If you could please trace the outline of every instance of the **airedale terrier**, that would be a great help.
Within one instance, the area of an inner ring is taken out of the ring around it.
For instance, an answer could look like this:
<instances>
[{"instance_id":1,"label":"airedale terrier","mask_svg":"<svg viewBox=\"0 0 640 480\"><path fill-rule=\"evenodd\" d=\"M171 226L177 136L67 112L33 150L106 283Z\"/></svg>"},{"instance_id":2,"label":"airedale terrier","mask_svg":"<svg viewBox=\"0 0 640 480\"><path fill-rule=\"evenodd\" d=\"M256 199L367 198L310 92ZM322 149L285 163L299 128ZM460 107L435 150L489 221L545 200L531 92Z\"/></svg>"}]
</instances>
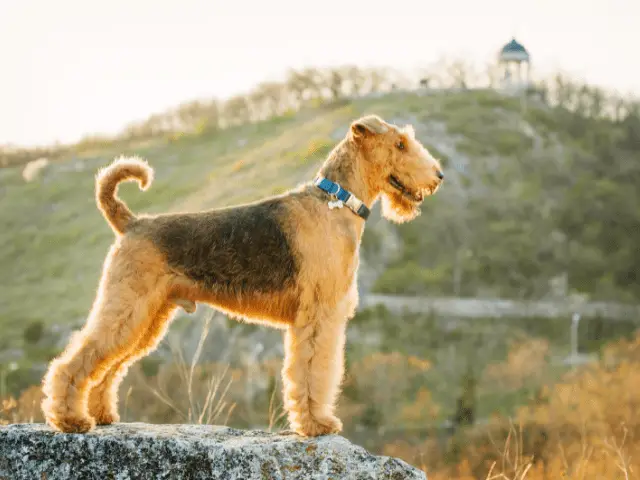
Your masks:
<instances>
[{"instance_id":1,"label":"airedale terrier","mask_svg":"<svg viewBox=\"0 0 640 480\"><path fill-rule=\"evenodd\" d=\"M152 169L142 160L121 158L99 173L96 182L97 204L118 237L107 255L96 298L85 326L73 336L64 352L52 361L43 382L44 400L42 406L48 424L64 432L87 432L97 425L118 422L117 391L130 365L155 349L167 330L172 314L179 305L191 312L197 302L204 302L235 317L285 330L285 357L283 369L284 399L292 431L309 437L342 431L342 423L333 413L344 371L345 327L358 305L357 277L360 241L371 206L381 197L383 216L398 223L414 219L425 196L435 193L444 178L440 165L416 139L412 126L396 127L371 114L353 122L346 137L334 148L320 169L317 178L282 195L241 206L194 213L135 216L117 196L117 186L121 181L136 179L143 190L152 182Z\"/></svg>"}]
</instances>

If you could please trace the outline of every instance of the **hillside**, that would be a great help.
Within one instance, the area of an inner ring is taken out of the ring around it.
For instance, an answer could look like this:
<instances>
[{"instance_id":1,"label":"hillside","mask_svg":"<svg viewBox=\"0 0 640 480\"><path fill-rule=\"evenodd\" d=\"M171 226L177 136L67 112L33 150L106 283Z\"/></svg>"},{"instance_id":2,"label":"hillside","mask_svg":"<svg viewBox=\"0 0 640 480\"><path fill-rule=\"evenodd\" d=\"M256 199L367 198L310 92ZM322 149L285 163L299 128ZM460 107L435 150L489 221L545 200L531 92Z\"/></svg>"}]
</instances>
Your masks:
<instances>
[{"instance_id":1,"label":"hillside","mask_svg":"<svg viewBox=\"0 0 640 480\"><path fill-rule=\"evenodd\" d=\"M374 218L364 236L363 286L384 293L429 294L539 298L551 294L553 281L596 299L635 301L640 295L636 274L640 259L637 248L640 232L637 226L640 175L639 152L616 145L610 137L618 139L623 128L601 120L588 120L559 109L554 110L532 99L526 102L487 91L449 94L391 94L378 98L363 98L334 107L321 107L247 126L235 127L220 133L153 140L131 145L87 151L54 162L35 182L25 183L18 167L0 169L1 229L0 263L2 267L0 320L7 338L31 322L57 324L81 322L90 305L105 252L113 236L94 206L92 176L118 153L146 156L156 170L156 181L148 192L140 193L134 185L125 185L121 194L137 213L200 209L234 204L281 192L311 178L322 159L346 130L349 120L366 112L374 112L393 122L414 124L419 138L444 162L448 182L438 195L424 203L422 216L411 224L395 227ZM578 120L582 124L580 132L571 132ZM608 151L594 152L591 142Z\"/></svg>"}]
</instances>

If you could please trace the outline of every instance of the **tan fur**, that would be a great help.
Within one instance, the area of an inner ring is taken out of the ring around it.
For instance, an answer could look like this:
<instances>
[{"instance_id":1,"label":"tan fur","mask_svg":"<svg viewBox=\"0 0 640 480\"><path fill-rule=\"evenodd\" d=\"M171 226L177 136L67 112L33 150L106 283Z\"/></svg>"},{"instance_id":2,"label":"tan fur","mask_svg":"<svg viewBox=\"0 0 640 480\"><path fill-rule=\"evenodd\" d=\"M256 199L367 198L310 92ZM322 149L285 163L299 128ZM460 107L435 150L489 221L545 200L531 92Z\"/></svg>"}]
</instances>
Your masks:
<instances>
[{"instance_id":1,"label":"tan fur","mask_svg":"<svg viewBox=\"0 0 640 480\"><path fill-rule=\"evenodd\" d=\"M106 259L97 297L86 325L73 338L61 356L52 361L44 380L45 399L42 406L48 424L64 432L86 432L96 424L108 424L118 420L117 405L118 386L131 364L154 350L164 335L177 306L193 311L196 302L206 303L233 316L285 330L285 359L282 371L285 403L292 429L302 435L314 436L341 431L342 423L334 414L344 370L344 347L347 322L355 313L358 302L357 277L359 250L365 221L346 208L330 210L327 205L329 196L311 184L305 184L276 199L278 230L282 232L286 248L272 247L284 262L295 259L293 279L275 287L265 279L250 288L211 286L191 276L200 257L177 264L167 248L183 247L180 243L168 245L161 233L178 221L199 229L205 235L224 218L214 211L202 214L195 227L193 217L167 216L136 218L115 195L118 181L137 178L143 188L150 183L152 173L149 166L139 160L120 159L98 175L97 194L98 204L118 236ZM394 221L408 221L420 213L418 207L425 195L434 193L440 185L439 165L415 138L413 129L396 127L375 116L367 116L354 122L347 136L331 153L319 173L348 189L370 207L381 196L383 200L383 214ZM239 257L240 253L229 252L215 258L219 267L221 257L235 272L240 260L259 260ZM401 182L401 191L389 181L390 175ZM246 279L259 278L254 268ZM246 215L240 218L238 225L246 225Z\"/></svg>"},{"instance_id":2,"label":"tan fur","mask_svg":"<svg viewBox=\"0 0 640 480\"><path fill-rule=\"evenodd\" d=\"M131 221L135 217L125 204L117 197L117 187L120 182L130 180L137 180L142 190L146 190L150 185L153 179L153 171L147 163L138 158L127 158L121 157L114 162L108 167L100 171L96 178L96 197L98 206L109 223L116 233L120 234L124 234L127 227Z\"/></svg>"}]
</instances>

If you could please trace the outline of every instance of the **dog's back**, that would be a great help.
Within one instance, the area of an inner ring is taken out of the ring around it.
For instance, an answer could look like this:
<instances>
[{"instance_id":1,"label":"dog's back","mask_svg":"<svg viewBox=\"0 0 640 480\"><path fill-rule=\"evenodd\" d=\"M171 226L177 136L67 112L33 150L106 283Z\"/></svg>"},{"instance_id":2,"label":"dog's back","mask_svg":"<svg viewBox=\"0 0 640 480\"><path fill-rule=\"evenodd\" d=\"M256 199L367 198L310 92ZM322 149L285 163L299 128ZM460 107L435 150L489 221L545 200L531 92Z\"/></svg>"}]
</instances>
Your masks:
<instances>
[{"instance_id":1,"label":"dog's back","mask_svg":"<svg viewBox=\"0 0 640 480\"><path fill-rule=\"evenodd\" d=\"M135 220L128 229L127 235L141 236L151 241L166 256L169 266L207 289L222 290L230 294L245 294L251 292L275 292L283 290L294 283L297 270L295 256L284 227L286 208L281 198L272 198L264 201L238 207L213 210L196 213L181 213L148 218L142 217Z\"/></svg>"}]
</instances>

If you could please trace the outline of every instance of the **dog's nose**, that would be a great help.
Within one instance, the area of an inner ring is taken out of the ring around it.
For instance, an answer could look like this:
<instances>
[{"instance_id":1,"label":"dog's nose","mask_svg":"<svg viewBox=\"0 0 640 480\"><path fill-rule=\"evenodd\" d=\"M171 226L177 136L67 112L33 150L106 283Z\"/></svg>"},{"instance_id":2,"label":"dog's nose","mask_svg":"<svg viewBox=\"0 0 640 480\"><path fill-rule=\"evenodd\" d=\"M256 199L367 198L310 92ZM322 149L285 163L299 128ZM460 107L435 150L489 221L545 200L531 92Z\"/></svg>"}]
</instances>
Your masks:
<instances>
[{"instance_id":1,"label":"dog's nose","mask_svg":"<svg viewBox=\"0 0 640 480\"><path fill-rule=\"evenodd\" d=\"M444 175L442 171L438 170L436 173L436 176L441 180L445 179L444 178Z\"/></svg>"}]
</instances>

